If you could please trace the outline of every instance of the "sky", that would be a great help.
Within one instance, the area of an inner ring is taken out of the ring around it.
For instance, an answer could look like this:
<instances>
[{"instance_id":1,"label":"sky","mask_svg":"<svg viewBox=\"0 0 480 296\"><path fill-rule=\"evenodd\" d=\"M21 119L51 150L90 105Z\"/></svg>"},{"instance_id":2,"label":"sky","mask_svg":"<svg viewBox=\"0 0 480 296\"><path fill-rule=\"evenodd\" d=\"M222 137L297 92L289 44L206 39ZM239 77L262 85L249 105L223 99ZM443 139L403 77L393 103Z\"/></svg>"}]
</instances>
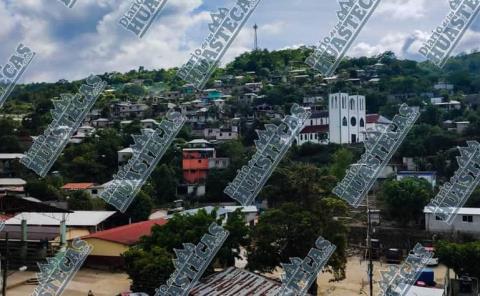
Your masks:
<instances>
[{"instance_id":1,"label":"sky","mask_svg":"<svg viewBox=\"0 0 480 296\"><path fill-rule=\"evenodd\" d=\"M83 78L91 74L100 74L113 71L125 72L143 66L147 69L178 67L188 60L190 53L199 46L208 33L208 25L211 21L210 12L222 7L230 8L236 0L169 0L148 31L142 39L118 25L118 21L135 0L77 0L77 4L70 10L58 0L0 0L0 65L4 65L19 43L26 45L36 52L35 58L19 82L55 82L61 79L74 80ZM258 24L258 47L273 50L297 47L303 45L315 45L329 33L337 22L336 11L340 9L337 0L262 0L221 61L223 65L242 53L253 49L253 24ZM431 31L438 26L449 12L448 0L383 0L347 53L349 57L370 56L389 50L393 51L399 58L423 60L418 51L422 43L431 35ZM478 16L453 53L467 52L480 47L480 18Z\"/></svg>"}]
</instances>

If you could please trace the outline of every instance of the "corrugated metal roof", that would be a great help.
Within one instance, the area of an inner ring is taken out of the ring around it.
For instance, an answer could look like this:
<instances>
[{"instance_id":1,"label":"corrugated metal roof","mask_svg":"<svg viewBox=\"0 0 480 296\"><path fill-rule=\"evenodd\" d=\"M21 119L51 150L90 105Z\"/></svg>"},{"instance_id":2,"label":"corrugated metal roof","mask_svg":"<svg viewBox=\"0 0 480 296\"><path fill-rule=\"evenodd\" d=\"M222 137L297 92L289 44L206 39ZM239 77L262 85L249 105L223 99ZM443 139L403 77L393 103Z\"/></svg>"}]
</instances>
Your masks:
<instances>
[{"instance_id":1,"label":"corrugated metal roof","mask_svg":"<svg viewBox=\"0 0 480 296\"><path fill-rule=\"evenodd\" d=\"M0 186L22 186L26 185L27 182L24 180L20 178L0 178Z\"/></svg>"},{"instance_id":2,"label":"corrugated metal roof","mask_svg":"<svg viewBox=\"0 0 480 296\"><path fill-rule=\"evenodd\" d=\"M5 225L20 225L22 219L27 220L27 225L59 226L61 221L64 214L62 213L33 213L23 212L5 221ZM65 214L66 222L66 226L96 226L104 221L115 213L114 211L74 211L73 213L69 213Z\"/></svg>"},{"instance_id":3,"label":"corrugated metal roof","mask_svg":"<svg viewBox=\"0 0 480 296\"><path fill-rule=\"evenodd\" d=\"M241 209L241 212L245 213L252 212L258 212L258 210L257 206L223 206L224 209L228 212L233 212L238 209Z\"/></svg>"},{"instance_id":4,"label":"corrugated metal roof","mask_svg":"<svg viewBox=\"0 0 480 296\"><path fill-rule=\"evenodd\" d=\"M95 185L94 183L88 182L89 183L85 182L87 183L68 183L61 187L62 189L67 190L82 190L87 189Z\"/></svg>"},{"instance_id":5,"label":"corrugated metal roof","mask_svg":"<svg viewBox=\"0 0 480 296\"><path fill-rule=\"evenodd\" d=\"M191 290L189 295L198 296L214 295L231 296L274 296L279 295L281 288L281 283L273 280L268 279L260 275L241 269L231 267L221 272L206 278L199 283Z\"/></svg>"},{"instance_id":6,"label":"corrugated metal roof","mask_svg":"<svg viewBox=\"0 0 480 296\"><path fill-rule=\"evenodd\" d=\"M21 158L25 155L21 153L0 153L0 158L1 160L5 160Z\"/></svg>"},{"instance_id":7,"label":"corrugated metal roof","mask_svg":"<svg viewBox=\"0 0 480 296\"><path fill-rule=\"evenodd\" d=\"M459 208L458 212L456 213L459 215L480 215L480 208ZM424 213L432 213L434 212L426 207L424 209ZM448 208L452 211L456 208L450 207Z\"/></svg>"}]
</instances>

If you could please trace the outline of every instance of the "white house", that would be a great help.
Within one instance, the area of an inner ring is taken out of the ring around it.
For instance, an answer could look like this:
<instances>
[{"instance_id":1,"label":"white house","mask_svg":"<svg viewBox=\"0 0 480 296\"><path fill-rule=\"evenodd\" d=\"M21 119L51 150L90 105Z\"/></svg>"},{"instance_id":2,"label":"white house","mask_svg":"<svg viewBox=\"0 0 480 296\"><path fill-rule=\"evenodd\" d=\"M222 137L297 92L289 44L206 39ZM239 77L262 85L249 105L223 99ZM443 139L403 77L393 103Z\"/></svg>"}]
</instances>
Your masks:
<instances>
[{"instance_id":1,"label":"white house","mask_svg":"<svg viewBox=\"0 0 480 296\"><path fill-rule=\"evenodd\" d=\"M366 128L366 119L365 96L357 95L350 95L346 93L329 94L329 137L331 143L344 144L348 144L362 142L365 140Z\"/></svg>"},{"instance_id":2,"label":"white house","mask_svg":"<svg viewBox=\"0 0 480 296\"><path fill-rule=\"evenodd\" d=\"M454 85L442 81L440 82L439 82L433 86L435 90L442 90L453 91L454 87Z\"/></svg>"},{"instance_id":3,"label":"white house","mask_svg":"<svg viewBox=\"0 0 480 296\"><path fill-rule=\"evenodd\" d=\"M84 139L90 137L94 134L95 130L95 128L91 126L84 125L84 126L79 127L74 136L73 135L69 142L72 143L79 143L83 142Z\"/></svg>"},{"instance_id":4,"label":"white house","mask_svg":"<svg viewBox=\"0 0 480 296\"><path fill-rule=\"evenodd\" d=\"M252 103L260 96L255 93L245 93L239 96L239 101L245 103L251 104Z\"/></svg>"},{"instance_id":5,"label":"white house","mask_svg":"<svg viewBox=\"0 0 480 296\"><path fill-rule=\"evenodd\" d=\"M24 154L18 153L0 153L0 175L9 177L13 176L14 172L13 170L14 162L24 157Z\"/></svg>"},{"instance_id":6,"label":"white house","mask_svg":"<svg viewBox=\"0 0 480 296\"><path fill-rule=\"evenodd\" d=\"M98 128L106 128L113 125L113 122L106 118L99 118L97 119L92 121L92 126Z\"/></svg>"},{"instance_id":7,"label":"white house","mask_svg":"<svg viewBox=\"0 0 480 296\"><path fill-rule=\"evenodd\" d=\"M250 91L256 93L260 92L262 90L263 86L262 82L255 82L251 83L247 83L245 84L245 88Z\"/></svg>"},{"instance_id":8,"label":"white house","mask_svg":"<svg viewBox=\"0 0 480 296\"><path fill-rule=\"evenodd\" d=\"M142 118L144 117L146 112L149 108L146 104L141 103L123 102L116 102L112 107L112 112L114 117L124 118L131 117Z\"/></svg>"},{"instance_id":9,"label":"white house","mask_svg":"<svg viewBox=\"0 0 480 296\"><path fill-rule=\"evenodd\" d=\"M433 105L440 108L448 111L455 110L460 110L461 108L461 102L460 102L456 100L452 100L448 102L446 102L434 103Z\"/></svg>"},{"instance_id":10,"label":"white house","mask_svg":"<svg viewBox=\"0 0 480 296\"><path fill-rule=\"evenodd\" d=\"M304 97L303 100L303 104L315 104L319 103L323 101L323 97L321 96L312 96L310 97Z\"/></svg>"},{"instance_id":11,"label":"white house","mask_svg":"<svg viewBox=\"0 0 480 296\"><path fill-rule=\"evenodd\" d=\"M469 121L457 121L456 123L455 121L456 127L457 134L458 133L462 133L469 127L470 123Z\"/></svg>"},{"instance_id":12,"label":"white house","mask_svg":"<svg viewBox=\"0 0 480 296\"><path fill-rule=\"evenodd\" d=\"M133 154L133 149L129 147L117 151L118 165L121 166L125 164L126 164Z\"/></svg>"},{"instance_id":13,"label":"white house","mask_svg":"<svg viewBox=\"0 0 480 296\"><path fill-rule=\"evenodd\" d=\"M392 123L392 121L381 115L377 114L367 114L366 117L366 126L367 130L373 129L374 130L386 128L388 125Z\"/></svg>"},{"instance_id":14,"label":"white house","mask_svg":"<svg viewBox=\"0 0 480 296\"><path fill-rule=\"evenodd\" d=\"M222 218L224 223L226 223L229 215L234 212L238 209L240 209L240 211L244 216L245 220L245 224L254 225L257 220L258 210L256 206L221 206L217 207L211 206L205 206L207 207L196 208L182 211L177 214L184 215L196 215L201 209L205 210L209 215L212 211L216 210L217 219ZM167 219L171 218L174 214L167 216Z\"/></svg>"},{"instance_id":15,"label":"white house","mask_svg":"<svg viewBox=\"0 0 480 296\"><path fill-rule=\"evenodd\" d=\"M233 140L238 139L238 131L237 133L236 128L235 126L235 130L233 126L230 129L226 128L205 128L203 131L203 136L208 139L223 140Z\"/></svg>"},{"instance_id":16,"label":"white house","mask_svg":"<svg viewBox=\"0 0 480 296\"><path fill-rule=\"evenodd\" d=\"M468 234L476 237L480 237L480 208L460 208L457 213L451 225L444 222L437 216L436 216L432 210L426 207L424 208L425 218L425 226L427 231L434 233L459 233Z\"/></svg>"},{"instance_id":17,"label":"white house","mask_svg":"<svg viewBox=\"0 0 480 296\"><path fill-rule=\"evenodd\" d=\"M58 240L61 235L65 236L67 240L83 236L104 229L105 221L115 214L115 211L75 211L71 213L62 213L22 212L12 217L5 221L5 230L13 234L13 237L18 237L22 230L22 220L26 220L27 230L27 239L32 240L49 238L49 241ZM63 235L61 226L59 226L65 224L65 233Z\"/></svg>"},{"instance_id":18,"label":"white house","mask_svg":"<svg viewBox=\"0 0 480 296\"><path fill-rule=\"evenodd\" d=\"M157 128L159 124L156 120L152 119L145 119L140 121L143 128L146 128L153 129Z\"/></svg>"},{"instance_id":19,"label":"white house","mask_svg":"<svg viewBox=\"0 0 480 296\"><path fill-rule=\"evenodd\" d=\"M329 128L329 116L328 112L317 112L312 114L310 118L306 121L304 127L296 138L297 145L301 145L308 142L318 144L329 144L329 134L328 136Z\"/></svg>"},{"instance_id":20,"label":"white house","mask_svg":"<svg viewBox=\"0 0 480 296\"><path fill-rule=\"evenodd\" d=\"M76 182L78 183L67 183L60 188L68 192L71 191L84 191L89 193L92 198L96 198L102 193L105 188L101 185L97 185L94 183L87 182L81 183Z\"/></svg>"}]
</instances>

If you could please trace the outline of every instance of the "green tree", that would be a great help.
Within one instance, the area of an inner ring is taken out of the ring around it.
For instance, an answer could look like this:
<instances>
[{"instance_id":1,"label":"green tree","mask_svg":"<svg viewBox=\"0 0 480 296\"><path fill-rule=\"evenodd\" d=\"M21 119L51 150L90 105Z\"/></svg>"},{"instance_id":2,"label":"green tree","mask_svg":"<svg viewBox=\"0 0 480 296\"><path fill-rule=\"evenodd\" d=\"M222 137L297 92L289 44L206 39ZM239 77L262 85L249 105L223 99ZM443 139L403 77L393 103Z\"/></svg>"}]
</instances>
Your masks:
<instances>
[{"instance_id":1,"label":"green tree","mask_svg":"<svg viewBox=\"0 0 480 296\"><path fill-rule=\"evenodd\" d=\"M92 200L90 195L88 192L81 190L77 191L75 191L69 194L69 198L67 200L69 209L74 211L77 210L91 211L94 208Z\"/></svg>"},{"instance_id":2,"label":"green tree","mask_svg":"<svg viewBox=\"0 0 480 296\"><path fill-rule=\"evenodd\" d=\"M141 190L135 197L131 204L125 213L125 215L129 217L132 222L136 222L148 220L153 208L153 202L150 196Z\"/></svg>"},{"instance_id":3,"label":"green tree","mask_svg":"<svg viewBox=\"0 0 480 296\"><path fill-rule=\"evenodd\" d=\"M145 292L152 296L155 292L155 289L166 282L169 278L174 269L172 262L174 255L162 247L155 246L147 251L140 247L132 247L126 252L122 256L125 260L126 271L132 281L130 289L133 291L141 292Z\"/></svg>"},{"instance_id":4,"label":"green tree","mask_svg":"<svg viewBox=\"0 0 480 296\"><path fill-rule=\"evenodd\" d=\"M145 90L143 86L136 84L129 84L125 85L122 91L124 94L132 96L138 96L136 97L142 96L145 94Z\"/></svg>"},{"instance_id":5,"label":"green tree","mask_svg":"<svg viewBox=\"0 0 480 296\"><path fill-rule=\"evenodd\" d=\"M228 200L223 191L228 184L235 176L234 172L232 170L224 169L221 170L217 169L212 169L214 170L209 170L208 175L206 181L206 191L205 200L209 202L218 202Z\"/></svg>"},{"instance_id":6,"label":"green tree","mask_svg":"<svg viewBox=\"0 0 480 296\"><path fill-rule=\"evenodd\" d=\"M64 199L63 196L59 190L44 180L31 180L27 182L25 187L25 191L31 196L43 201L59 201Z\"/></svg>"},{"instance_id":7,"label":"green tree","mask_svg":"<svg viewBox=\"0 0 480 296\"><path fill-rule=\"evenodd\" d=\"M322 196L326 196L327 192L326 189L321 187L322 183L318 182L322 177L321 170L314 166L314 165L302 163L286 163L276 169L261 192L261 197L266 198L270 206L276 206L285 202L295 202L304 206L308 207L316 203Z\"/></svg>"},{"instance_id":8,"label":"green tree","mask_svg":"<svg viewBox=\"0 0 480 296\"><path fill-rule=\"evenodd\" d=\"M383 183L378 199L384 203L384 207L388 216L403 226L404 226L413 221L419 221L423 216L423 211L424 207L433 197L433 192L432 187L426 180L418 178L406 178L399 181L393 180Z\"/></svg>"},{"instance_id":9,"label":"green tree","mask_svg":"<svg viewBox=\"0 0 480 296\"><path fill-rule=\"evenodd\" d=\"M347 168L352 164L353 160L353 153L349 150L345 148L341 148L335 152L332 159L332 164L330 168L330 174L336 177L337 177L338 180L342 180L346 173Z\"/></svg>"},{"instance_id":10,"label":"green tree","mask_svg":"<svg viewBox=\"0 0 480 296\"><path fill-rule=\"evenodd\" d=\"M167 202L175 201L176 195L177 181L176 177L175 170L166 164L162 164L156 168L152 174L152 181L154 188L154 201L156 205L161 205Z\"/></svg>"},{"instance_id":11,"label":"green tree","mask_svg":"<svg viewBox=\"0 0 480 296\"><path fill-rule=\"evenodd\" d=\"M132 290L145 292L151 295L155 294L153 290L166 281L174 269L171 261L174 257L173 248L182 248L182 243L191 243L196 244L200 242L202 236L208 232L208 226L213 222L222 223L216 220L216 211L207 214L205 210L200 210L196 215L176 215L169 220L168 223L162 226L153 226L151 236L143 237L137 245L129 249L124 255L127 273L132 280ZM237 212L230 216L224 228L228 230L230 234L226 242L219 251L217 255L218 261L223 265L232 263L237 256L241 246L248 244L248 239L249 229L242 221L241 212ZM213 272L212 266L207 269L206 274ZM216 262L213 259L211 266Z\"/></svg>"},{"instance_id":12,"label":"green tree","mask_svg":"<svg viewBox=\"0 0 480 296\"><path fill-rule=\"evenodd\" d=\"M464 207L480 208L480 188L476 188L472 193L468 199Z\"/></svg>"},{"instance_id":13,"label":"green tree","mask_svg":"<svg viewBox=\"0 0 480 296\"><path fill-rule=\"evenodd\" d=\"M0 152L5 153L19 153L23 150L21 146L17 136L11 135L2 135L4 136L0 136Z\"/></svg>"},{"instance_id":14,"label":"green tree","mask_svg":"<svg viewBox=\"0 0 480 296\"><path fill-rule=\"evenodd\" d=\"M248 249L248 269L264 272L271 272L282 263L287 263L290 257L298 257L303 258L307 255L309 250L313 247L316 240L320 235L338 247L328 262L328 270L333 273L337 280L343 279L345 275L346 257L345 250L347 242L347 229L345 225L333 217L346 214L347 210L345 203L335 198L325 198L314 207L307 209L294 203L287 203L277 208L266 211L260 218L252 233L252 243Z\"/></svg>"},{"instance_id":15,"label":"green tree","mask_svg":"<svg viewBox=\"0 0 480 296\"><path fill-rule=\"evenodd\" d=\"M425 110L421 115L419 122L428 124L433 125L441 125L443 120L444 114L445 112L439 108L432 105L428 105L425 109Z\"/></svg>"},{"instance_id":16,"label":"green tree","mask_svg":"<svg viewBox=\"0 0 480 296\"><path fill-rule=\"evenodd\" d=\"M480 263L480 241L471 242L462 244L443 241L439 241L436 246L436 254L438 255L440 262L444 264L449 268L453 269L457 275L461 276L467 274L473 277L480 278Z\"/></svg>"}]
</instances>

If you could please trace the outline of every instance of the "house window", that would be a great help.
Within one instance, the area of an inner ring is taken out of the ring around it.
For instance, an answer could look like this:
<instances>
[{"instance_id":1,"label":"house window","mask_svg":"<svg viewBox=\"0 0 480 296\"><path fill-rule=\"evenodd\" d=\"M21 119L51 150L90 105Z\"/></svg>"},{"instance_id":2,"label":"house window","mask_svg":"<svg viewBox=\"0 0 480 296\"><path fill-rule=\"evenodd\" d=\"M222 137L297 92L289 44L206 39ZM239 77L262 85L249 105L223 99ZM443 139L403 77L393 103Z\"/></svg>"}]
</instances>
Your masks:
<instances>
[{"instance_id":1,"label":"house window","mask_svg":"<svg viewBox=\"0 0 480 296\"><path fill-rule=\"evenodd\" d=\"M346 117L344 117L342 121L342 125L345 126L349 125L348 124Z\"/></svg>"},{"instance_id":2,"label":"house window","mask_svg":"<svg viewBox=\"0 0 480 296\"><path fill-rule=\"evenodd\" d=\"M310 125L313 126L313 120L310 120Z\"/></svg>"},{"instance_id":3,"label":"house window","mask_svg":"<svg viewBox=\"0 0 480 296\"><path fill-rule=\"evenodd\" d=\"M198 161L198 163L201 163L202 162L200 158Z\"/></svg>"},{"instance_id":4,"label":"house window","mask_svg":"<svg viewBox=\"0 0 480 296\"><path fill-rule=\"evenodd\" d=\"M439 221L443 221L444 220L440 217L436 215L435 216L435 220Z\"/></svg>"},{"instance_id":5,"label":"house window","mask_svg":"<svg viewBox=\"0 0 480 296\"><path fill-rule=\"evenodd\" d=\"M350 110L354 110L355 109L354 106L355 108L355 103L354 99L351 99L350 102Z\"/></svg>"},{"instance_id":6,"label":"house window","mask_svg":"<svg viewBox=\"0 0 480 296\"><path fill-rule=\"evenodd\" d=\"M346 99L344 98L342 98L342 109L346 108L345 107L345 103Z\"/></svg>"},{"instance_id":7,"label":"house window","mask_svg":"<svg viewBox=\"0 0 480 296\"><path fill-rule=\"evenodd\" d=\"M364 122L363 118L361 118L360 123L360 127L364 127Z\"/></svg>"},{"instance_id":8,"label":"house window","mask_svg":"<svg viewBox=\"0 0 480 296\"><path fill-rule=\"evenodd\" d=\"M462 216L462 221L465 222L472 223L473 221L473 216L471 215L466 215Z\"/></svg>"},{"instance_id":9,"label":"house window","mask_svg":"<svg viewBox=\"0 0 480 296\"><path fill-rule=\"evenodd\" d=\"M98 194L98 190L97 189L93 189L91 190L92 194Z\"/></svg>"},{"instance_id":10,"label":"house window","mask_svg":"<svg viewBox=\"0 0 480 296\"><path fill-rule=\"evenodd\" d=\"M313 138L313 134L310 134L310 140L314 139Z\"/></svg>"}]
</instances>

